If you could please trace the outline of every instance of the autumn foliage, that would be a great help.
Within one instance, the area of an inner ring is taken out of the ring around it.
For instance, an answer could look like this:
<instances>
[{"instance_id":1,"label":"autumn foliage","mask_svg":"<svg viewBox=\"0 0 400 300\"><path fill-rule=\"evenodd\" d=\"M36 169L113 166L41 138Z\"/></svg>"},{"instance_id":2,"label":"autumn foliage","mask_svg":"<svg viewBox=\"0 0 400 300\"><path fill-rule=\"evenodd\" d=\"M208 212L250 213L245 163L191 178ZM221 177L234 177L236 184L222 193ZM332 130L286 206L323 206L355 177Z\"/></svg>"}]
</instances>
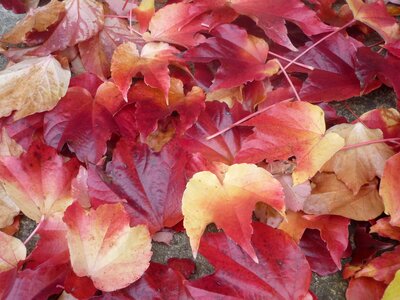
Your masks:
<instances>
[{"instance_id":1,"label":"autumn foliage","mask_svg":"<svg viewBox=\"0 0 400 300\"><path fill-rule=\"evenodd\" d=\"M314 299L315 295L309 291L312 273L327 275L340 271L349 284L346 294L348 299L400 299L400 147L400 114L396 108L377 108L357 117L351 122L337 115L332 103L368 94L384 85L392 89L400 98L400 52L399 1L367 0L177 0L173 1L135 0L53 0L39 7L37 0L0 0L4 8L27 15L0 38L0 53L10 61L0 76L0 299ZM169 259L164 265L154 261L154 243L171 243L174 235L186 237L192 253ZM18 231L21 217L37 224L30 237L22 241L13 235ZM200 277L194 264L206 260L210 271ZM25 246L35 234L40 238L32 249Z\"/></svg>"}]
</instances>

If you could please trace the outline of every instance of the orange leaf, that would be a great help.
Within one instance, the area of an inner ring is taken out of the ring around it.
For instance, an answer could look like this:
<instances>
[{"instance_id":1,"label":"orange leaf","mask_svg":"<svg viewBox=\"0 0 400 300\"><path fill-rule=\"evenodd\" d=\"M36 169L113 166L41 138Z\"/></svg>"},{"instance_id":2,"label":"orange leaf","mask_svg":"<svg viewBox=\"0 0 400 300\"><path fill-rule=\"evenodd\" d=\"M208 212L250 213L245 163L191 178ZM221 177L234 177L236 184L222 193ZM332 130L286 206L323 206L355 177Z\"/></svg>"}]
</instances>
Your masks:
<instances>
[{"instance_id":1,"label":"orange leaf","mask_svg":"<svg viewBox=\"0 0 400 300\"><path fill-rule=\"evenodd\" d=\"M285 160L295 155L297 165L292 175L294 185L302 183L313 176L344 144L344 140L336 133L325 133L325 123L323 110L317 106L304 102L296 101L298 102L281 102L270 107L270 109L248 121L242 124L249 126L255 126L254 133L245 140L241 151L237 154L236 161L241 162L259 162L265 159L269 162L276 160Z\"/></svg>"},{"instance_id":2,"label":"orange leaf","mask_svg":"<svg viewBox=\"0 0 400 300\"><path fill-rule=\"evenodd\" d=\"M394 154L393 150L387 145L383 143L375 143L341 151L337 153L323 166L322 171L330 172L334 172L340 180L344 182L356 195L360 189L361 186L373 180L376 176L381 177L383 172L384 165L387 159ZM327 132L332 133L336 133L345 139L346 146L374 140L378 140L383 138L382 131L378 129L371 129L367 128L361 123L355 124L341 124L330 128Z\"/></svg>"},{"instance_id":3,"label":"orange leaf","mask_svg":"<svg viewBox=\"0 0 400 300\"><path fill-rule=\"evenodd\" d=\"M398 185L400 181L400 153L399 153L387 160L383 173L382 179L379 192L383 199L384 204L385 208L385 213L391 216L390 225L400 226L400 194L398 189Z\"/></svg>"},{"instance_id":4,"label":"orange leaf","mask_svg":"<svg viewBox=\"0 0 400 300\"><path fill-rule=\"evenodd\" d=\"M103 291L114 291L125 287L138 280L149 266L151 255L151 239L149 231L145 225L140 225L133 227L129 226L129 217L121 204L107 204L99 206L96 210L92 209L88 210L83 209L76 201L66 211L63 219L68 228L67 234L68 246L70 252L72 267L76 275L81 277L86 276L90 277L93 281L95 287Z\"/></svg>"},{"instance_id":5,"label":"orange leaf","mask_svg":"<svg viewBox=\"0 0 400 300\"><path fill-rule=\"evenodd\" d=\"M316 184L312 191L312 195L304 202L304 212L317 215L330 214L342 216L360 221L367 221L375 218L383 212L383 203L377 189L378 181L374 180L365 185L360 188L359 192L355 195L347 187L344 183L337 179L334 173L322 173L315 176L312 180L314 184Z\"/></svg>"},{"instance_id":6,"label":"orange leaf","mask_svg":"<svg viewBox=\"0 0 400 300\"><path fill-rule=\"evenodd\" d=\"M269 172L264 169L252 164L236 164L231 166L227 166L220 178L213 173L206 171L196 173L190 180L183 195L182 205L182 209L184 217L184 226L189 237L194 257L196 257L200 242L200 239L207 225L211 223L215 223L217 227L224 229L225 233L241 246L252 258L254 261L258 261L256 255L250 241L253 230L251 224L253 211L257 202L262 202L268 204L283 215L285 210L283 189L281 185Z\"/></svg>"},{"instance_id":7,"label":"orange leaf","mask_svg":"<svg viewBox=\"0 0 400 300\"><path fill-rule=\"evenodd\" d=\"M0 231L0 273L2 273L17 267L19 261L26 259L26 249L23 243L18 239L12 236L6 234Z\"/></svg>"},{"instance_id":8,"label":"orange leaf","mask_svg":"<svg viewBox=\"0 0 400 300\"><path fill-rule=\"evenodd\" d=\"M125 99L127 99L127 93L132 81L132 77L134 77L140 72L144 77L145 83L151 87L160 89L164 94L166 98L170 87L170 82L168 66L170 59L174 58L174 54L180 53L177 49L165 43L147 43L142 49L140 54L135 44L131 42L127 42L118 46L113 55L111 63L111 73L114 81L120 89L123 94Z\"/></svg>"}]
</instances>

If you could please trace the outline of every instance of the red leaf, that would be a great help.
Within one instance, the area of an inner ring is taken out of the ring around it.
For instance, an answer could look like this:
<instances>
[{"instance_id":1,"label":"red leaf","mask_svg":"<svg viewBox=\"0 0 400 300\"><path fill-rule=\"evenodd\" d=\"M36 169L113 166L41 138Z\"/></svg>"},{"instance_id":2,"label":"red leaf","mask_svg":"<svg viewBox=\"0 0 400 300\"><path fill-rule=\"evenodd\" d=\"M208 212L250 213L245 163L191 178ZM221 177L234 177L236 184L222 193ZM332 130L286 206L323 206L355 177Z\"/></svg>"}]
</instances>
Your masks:
<instances>
[{"instance_id":1,"label":"red leaf","mask_svg":"<svg viewBox=\"0 0 400 300\"><path fill-rule=\"evenodd\" d=\"M351 300L366 300L364 299L373 300L381 300L386 287L386 285L380 282L370 278L366 277L357 278L351 279L348 287L346 291L346 299Z\"/></svg>"},{"instance_id":2,"label":"red leaf","mask_svg":"<svg viewBox=\"0 0 400 300\"><path fill-rule=\"evenodd\" d=\"M297 51L287 36L287 29L285 25L286 21L289 21L299 26L304 33L309 36L315 35L333 30L332 28L321 22L314 11L309 8L300 0L232 0L228 2L232 8L240 14L249 16L263 29L266 35L278 44L286 47L294 51ZM229 1L224 0L225 3Z\"/></svg>"},{"instance_id":3,"label":"red leaf","mask_svg":"<svg viewBox=\"0 0 400 300\"><path fill-rule=\"evenodd\" d=\"M308 264L302 252L290 238L281 231L259 223L253 223L254 233L252 237L252 242L259 260L258 264L256 263L223 233L209 233L204 236L200 252L215 267L215 273L188 284L190 292L194 298L215 299L229 299L228 296L243 299L263 298L270 299L302 299L307 294L311 278L311 272Z\"/></svg>"},{"instance_id":4,"label":"red leaf","mask_svg":"<svg viewBox=\"0 0 400 300\"><path fill-rule=\"evenodd\" d=\"M64 290L73 296L79 299L86 299L91 297L95 294L97 290L94 286L92 280L88 277L80 277L75 274L71 269L70 271L67 275L64 284Z\"/></svg>"},{"instance_id":5,"label":"red leaf","mask_svg":"<svg viewBox=\"0 0 400 300\"><path fill-rule=\"evenodd\" d=\"M55 109L45 114L44 121L44 137L47 144L60 150L66 142L70 149L75 153L80 161L96 163L105 153L107 148L106 142L110 139L113 132L117 132L117 127L114 122L112 112L109 111L108 106L115 105L113 101L123 103L122 96L115 85L111 83L104 83L98 90L94 100L87 90L78 87L70 88L67 94L59 103ZM108 101L105 104L102 100Z\"/></svg>"},{"instance_id":6,"label":"red leaf","mask_svg":"<svg viewBox=\"0 0 400 300\"><path fill-rule=\"evenodd\" d=\"M274 74L279 70L279 66L276 61L272 60L267 62L268 50L268 44L262 39L247 34L245 30L235 25L226 24L217 27L210 32L214 37L208 39L203 43L196 47L188 50L184 55L184 59L195 62L209 63L214 60L219 60L221 65L216 74L211 89L229 88L238 86L249 81L257 80L261 80Z\"/></svg>"},{"instance_id":7,"label":"red leaf","mask_svg":"<svg viewBox=\"0 0 400 300\"><path fill-rule=\"evenodd\" d=\"M200 114L196 123L188 130L187 130L180 143L185 150L190 153L199 153L211 162L215 161L227 164L232 164L237 153L241 149L244 138L250 133L247 129L239 127L235 127L221 135L215 138L208 140L205 138L219 131L228 127L240 118L224 103L214 101L212 102L206 102L206 109Z\"/></svg>"},{"instance_id":8,"label":"red leaf","mask_svg":"<svg viewBox=\"0 0 400 300\"><path fill-rule=\"evenodd\" d=\"M141 224L147 224L151 233L155 233L164 227L171 227L178 223L182 218L181 205L181 201L186 182L184 171L186 160L186 153L180 149L176 144L172 143L167 144L159 153L154 153L144 144L136 144L129 142L125 139L121 139L113 153L113 158L106 168L106 174L111 183L107 183L110 187L118 196L127 201L126 205L126 209L130 216L132 225Z\"/></svg>"}]
</instances>

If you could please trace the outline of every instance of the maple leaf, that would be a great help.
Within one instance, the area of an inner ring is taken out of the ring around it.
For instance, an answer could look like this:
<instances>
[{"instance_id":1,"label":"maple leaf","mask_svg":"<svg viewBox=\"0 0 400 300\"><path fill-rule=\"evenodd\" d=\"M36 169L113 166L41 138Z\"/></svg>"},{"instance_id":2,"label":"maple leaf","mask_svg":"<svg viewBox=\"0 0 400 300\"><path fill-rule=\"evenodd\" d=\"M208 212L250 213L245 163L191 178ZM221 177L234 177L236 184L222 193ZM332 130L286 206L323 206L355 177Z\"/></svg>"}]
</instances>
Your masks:
<instances>
[{"instance_id":1,"label":"maple leaf","mask_svg":"<svg viewBox=\"0 0 400 300\"><path fill-rule=\"evenodd\" d=\"M104 20L102 4L97 2L94 0L66 0L64 4L66 12L62 18L46 40L39 47L29 51L29 55L44 56L56 51L62 50L75 45L90 38L99 32L102 28Z\"/></svg>"},{"instance_id":2,"label":"maple leaf","mask_svg":"<svg viewBox=\"0 0 400 300\"><path fill-rule=\"evenodd\" d=\"M399 286L400 286L399 282L400 280L400 271L397 271L395 277L390 283L384 292L382 300L394 300L398 297L400 290Z\"/></svg>"},{"instance_id":3,"label":"maple leaf","mask_svg":"<svg viewBox=\"0 0 400 300\"><path fill-rule=\"evenodd\" d=\"M62 212L73 202L70 193L70 186L72 178L76 175L78 163L76 159L65 161L63 157L59 156L53 148L44 145L37 141L29 148L27 152L18 157L0 157L0 179L7 194L26 216L38 222L41 220L42 216L48 217L58 212Z\"/></svg>"},{"instance_id":4,"label":"maple leaf","mask_svg":"<svg viewBox=\"0 0 400 300\"><path fill-rule=\"evenodd\" d=\"M314 11L305 6L304 3L298 0L266 0L232 0L228 2L231 7L240 14L249 16L264 30L265 34L275 42L294 51L298 50L293 45L288 37L288 33L285 24L287 20L297 25L306 35L311 36L326 32L332 31L331 27L321 22Z\"/></svg>"},{"instance_id":5,"label":"maple leaf","mask_svg":"<svg viewBox=\"0 0 400 300\"><path fill-rule=\"evenodd\" d=\"M140 277L148 267L151 256L151 240L149 232L146 226L140 225L133 227L129 227L129 217L121 204L106 204L99 206L96 210L92 209L87 211L80 207L79 203L73 203L66 211L63 219L67 226L67 237L72 267L76 275L81 276L87 276L92 279L95 287L104 291L112 291L123 288L140 278Z\"/></svg>"},{"instance_id":6,"label":"maple leaf","mask_svg":"<svg viewBox=\"0 0 400 300\"><path fill-rule=\"evenodd\" d=\"M4 228L12 224L14 220L14 217L18 215L20 211L18 207L16 205L8 196L3 187L0 187L0 229Z\"/></svg>"},{"instance_id":7,"label":"maple leaf","mask_svg":"<svg viewBox=\"0 0 400 300\"><path fill-rule=\"evenodd\" d=\"M15 44L22 43L26 42L26 34L33 32L42 32L47 30L47 29L58 21L60 16L65 12L65 7L63 2L52 0L49 4L38 8L31 11L26 15L24 19L20 20L10 31L6 33L1 37L1 41L6 43Z\"/></svg>"},{"instance_id":8,"label":"maple leaf","mask_svg":"<svg viewBox=\"0 0 400 300\"><path fill-rule=\"evenodd\" d=\"M8 271L16 268L19 262L25 259L26 255L26 249L23 243L18 239L12 236L10 236L0 231L0 273Z\"/></svg>"},{"instance_id":9,"label":"maple leaf","mask_svg":"<svg viewBox=\"0 0 400 300\"><path fill-rule=\"evenodd\" d=\"M82 63L86 70L98 76L103 79L106 79L110 77L111 73L110 69L111 65L112 56L116 48L121 44L127 42L132 42L139 46L144 46L144 41L140 36L130 31L126 23L122 20L118 18L105 17L103 29L95 36L78 44L79 51Z\"/></svg>"},{"instance_id":10,"label":"maple leaf","mask_svg":"<svg viewBox=\"0 0 400 300\"><path fill-rule=\"evenodd\" d=\"M15 109L16 111L13 117L15 121L38 112L46 111L52 109L65 94L67 90L71 74L69 70L65 70L55 58L51 56L37 58L31 58L23 61L1 71L0 72L0 117L9 116Z\"/></svg>"},{"instance_id":11,"label":"maple leaf","mask_svg":"<svg viewBox=\"0 0 400 300\"><path fill-rule=\"evenodd\" d=\"M238 86L249 81L260 80L273 75L279 71L279 64L274 60L267 61L268 51L268 44L262 39L247 34L245 30L235 25L225 24L217 27L210 32L213 37L209 38L204 42L194 48L189 49L183 56L186 60L197 62L208 63L214 60L218 60L221 64L215 76L211 89L215 90L223 88L230 88Z\"/></svg>"},{"instance_id":12,"label":"maple leaf","mask_svg":"<svg viewBox=\"0 0 400 300\"><path fill-rule=\"evenodd\" d=\"M133 10L134 13L140 26L140 30L141 32L145 32L148 28L151 20L155 13L155 7L154 0L142 0L139 6Z\"/></svg>"},{"instance_id":13,"label":"maple leaf","mask_svg":"<svg viewBox=\"0 0 400 300\"><path fill-rule=\"evenodd\" d=\"M364 299L377 300L381 300L385 289L386 285L382 283L371 278L365 277L358 278L354 278L350 280L349 285L346 291L346 299L351 300L359 300Z\"/></svg>"},{"instance_id":14,"label":"maple leaf","mask_svg":"<svg viewBox=\"0 0 400 300\"><path fill-rule=\"evenodd\" d=\"M400 29L399 25L394 17L389 14L383 1L374 1L369 3L365 3L361 0L346 0L347 3L353 14L355 19L367 25L372 28L382 36L388 44L389 43L398 40L400 37Z\"/></svg>"},{"instance_id":15,"label":"maple leaf","mask_svg":"<svg viewBox=\"0 0 400 300\"><path fill-rule=\"evenodd\" d=\"M146 144L138 144L130 142L125 139L121 139L118 143L113 153L113 158L111 162L106 165L105 181L112 191L122 199L126 200L125 208L130 216L133 225L142 224L146 224L149 228L150 232L154 233L165 227L172 227L182 220L181 201L186 181L184 170L186 163L186 153L179 148L175 143L167 143L159 153L152 152Z\"/></svg>"},{"instance_id":16,"label":"maple leaf","mask_svg":"<svg viewBox=\"0 0 400 300\"><path fill-rule=\"evenodd\" d=\"M311 276L311 272L308 264L300 250L288 236L281 231L259 223L253 223L254 233L251 240L260 263L256 263L222 232L216 233L206 233L199 251L215 267L215 273L188 284L188 288L194 299L251 299L259 297L267 299L302 299L307 294Z\"/></svg>"},{"instance_id":17,"label":"maple leaf","mask_svg":"<svg viewBox=\"0 0 400 300\"><path fill-rule=\"evenodd\" d=\"M253 230L250 224L252 213L257 202L262 202L267 204L280 213L284 214L285 208L283 191L279 182L266 170L251 164L236 164L231 166L226 166L222 176L218 177L214 174L208 171L198 172L188 181L182 200L182 210L184 217L184 225L186 232L190 239L190 243L194 257L196 257L200 242L201 237L207 225L214 222L218 228L223 228L227 235L240 245L244 250L254 261L258 261L250 240Z\"/></svg>"},{"instance_id":18,"label":"maple leaf","mask_svg":"<svg viewBox=\"0 0 400 300\"><path fill-rule=\"evenodd\" d=\"M120 89L126 100L127 100L127 93L132 81L132 77L136 76L139 72L143 75L145 83L151 87L160 89L164 94L167 97L170 86L169 70L168 69L169 61L175 59L174 55L180 52L177 49L165 43L148 43L144 46L139 54L137 47L134 43L128 42L118 46L113 55L111 63L111 74L114 81Z\"/></svg>"},{"instance_id":19,"label":"maple leaf","mask_svg":"<svg viewBox=\"0 0 400 300\"><path fill-rule=\"evenodd\" d=\"M298 102L280 102L270 107L270 109L243 123L242 125L251 126L255 126L253 134L246 138L241 149L235 159L238 162L259 162L265 159L269 162L276 160L286 160L292 156L296 157L296 167L292 175L294 185L302 183L313 176L323 165L327 161L344 145L344 141L340 136L335 133L325 133L325 123L323 110L318 107L305 102Z\"/></svg>"},{"instance_id":20,"label":"maple leaf","mask_svg":"<svg viewBox=\"0 0 400 300\"><path fill-rule=\"evenodd\" d=\"M285 202L286 208L292 211L296 211L303 210L304 203L311 193L311 188L309 180L304 182L304 183L293 186L293 181L290 175L279 175L275 177L282 185L285 196Z\"/></svg>"},{"instance_id":21,"label":"maple leaf","mask_svg":"<svg viewBox=\"0 0 400 300\"><path fill-rule=\"evenodd\" d=\"M114 121L112 113L107 107L114 105L113 101L123 103L122 95L114 84L109 82L100 86L94 100L87 90L79 87L69 88L67 93L53 110L45 114L44 119L44 137L47 144L59 150L67 143L71 151L75 152L79 161L96 163L105 153L107 149L106 143L111 137L112 133L118 131L117 126Z\"/></svg>"},{"instance_id":22,"label":"maple leaf","mask_svg":"<svg viewBox=\"0 0 400 300\"><path fill-rule=\"evenodd\" d=\"M389 222L393 225L398 226L400 225L400 201L399 194L396 187L400 179L400 175L398 171L400 164L400 154L397 154L390 158L386 161L384 169L379 192L383 199L385 209L385 213L391 216L391 221Z\"/></svg>"},{"instance_id":23,"label":"maple leaf","mask_svg":"<svg viewBox=\"0 0 400 300\"><path fill-rule=\"evenodd\" d=\"M391 218L389 217L385 217L387 218L382 218L378 220L377 221L370 229L370 233L378 233L380 236L392 239L393 240L399 240L400 242L400 227L394 226L390 224Z\"/></svg>"},{"instance_id":24,"label":"maple leaf","mask_svg":"<svg viewBox=\"0 0 400 300\"><path fill-rule=\"evenodd\" d=\"M315 184L310 197L304 202L304 212L317 215L329 214L342 216L356 220L363 221L367 221L376 218L382 213L384 209L382 199L379 195L377 187L378 183L377 180L373 180L366 185L362 186L356 195L342 182L338 180L335 174L329 173L319 173L311 181Z\"/></svg>"},{"instance_id":25,"label":"maple leaf","mask_svg":"<svg viewBox=\"0 0 400 300\"><path fill-rule=\"evenodd\" d=\"M19 14L26 13L29 9L34 8L36 8L39 2L39 0L0 0L0 4L6 9L8 10L12 10L14 13Z\"/></svg>"},{"instance_id":26,"label":"maple leaf","mask_svg":"<svg viewBox=\"0 0 400 300\"><path fill-rule=\"evenodd\" d=\"M300 242L301 239L306 229L314 229L320 231L320 238L326 243L326 247L330 254L331 258L339 270L341 269L341 258L348 245L348 230L349 220L339 216L332 216L326 215L317 216L305 215L299 212L297 213L288 211L286 220L280 224L279 228L289 234L295 241Z\"/></svg>"},{"instance_id":27,"label":"maple leaf","mask_svg":"<svg viewBox=\"0 0 400 300\"><path fill-rule=\"evenodd\" d=\"M213 101L211 102L207 102L205 109L199 116L195 124L189 129L186 132L180 141L180 143L185 150L190 153L199 153L210 161L215 161L227 164L232 164L237 153L242 146L243 140L247 136L248 132L242 128L235 127L219 136L212 139L207 139L207 137L228 127L236 121L237 115L233 110L230 110L226 104Z\"/></svg>"},{"instance_id":28,"label":"maple leaf","mask_svg":"<svg viewBox=\"0 0 400 300\"><path fill-rule=\"evenodd\" d=\"M365 184L373 180L376 176L381 178L385 162L394 152L389 146L383 143L377 143L348 149L338 152L323 166L322 171L335 173L338 179L344 182L354 194L357 194L361 187ZM371 129L367 128L360 122L355 124L339 124L329 129L327 133L336 133L345 139L346 146L354 145L359 143L382 139L382 132L378 129Z\"/></svg>"},{"instance_id":29,"label":"maple leaf","mask_svg":"<svg viewBox=\"0 0 400 300\"><path fill-rule=\"evenodd\" d=\"M171 78L170 88L168 95L168 105L165 101L165 96L161 90L152 88L147 86L141 82L134 85L129 92L129 96L136 103L135 118L137 123L137 127L140 133L145 137L156 130L160 121L166 118L176 111L179 115L179 119L170 121L174 124L175 132L179 136L192 126L205 106L204 102L205 98L204 92L199 87L195 86L185 94L183 84L181 80L175 78Z\"/></svg>"}]
</instances>

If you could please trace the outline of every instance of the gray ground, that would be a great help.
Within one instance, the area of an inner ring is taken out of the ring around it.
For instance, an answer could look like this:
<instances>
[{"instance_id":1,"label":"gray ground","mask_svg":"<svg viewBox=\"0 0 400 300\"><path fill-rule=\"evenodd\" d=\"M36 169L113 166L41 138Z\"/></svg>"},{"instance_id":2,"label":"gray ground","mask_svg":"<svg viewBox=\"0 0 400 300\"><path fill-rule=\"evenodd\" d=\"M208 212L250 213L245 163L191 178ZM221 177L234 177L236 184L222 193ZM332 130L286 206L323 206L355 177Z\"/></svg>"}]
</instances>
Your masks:
<instances>
[{"instance_id":1,"label":"gray ground","mask_svg":"<svg viewBox=\"0 0 400 300\"><path fill-rule=\"evenodd\" d=\"M340 271L334 275L322 277L314 275L311 290L317 295L319 299L326 300L336 300L345 299L345 291L347 287L347 283L341 277ZM357 97L346 102L351 109L356 115L360 115L365 112L376 107L395 107L396 103L396 99L394 94L390 88L382 88L365 97ZM158 243L154 243L153 248L154 255L153 260L157 262L165 263L170 257L178 257L191 258L191 252L187 237L183 234L176 234L170 246ZM18 21L22 17L6 11L0 6L0 35L4 33ZM21 225L21 230L17 235L22 241L26 239L35 227L35 223L24 218ZM197 269L195 277L211 273L213 268L201 257L196 261ZM353 121L354 117L342 103L333 104L340 114ZM5 67L6 61L0 54L0 70ZM32 249L35 241L32 241L28 246Z\"/></svg>"}]
</instances>

